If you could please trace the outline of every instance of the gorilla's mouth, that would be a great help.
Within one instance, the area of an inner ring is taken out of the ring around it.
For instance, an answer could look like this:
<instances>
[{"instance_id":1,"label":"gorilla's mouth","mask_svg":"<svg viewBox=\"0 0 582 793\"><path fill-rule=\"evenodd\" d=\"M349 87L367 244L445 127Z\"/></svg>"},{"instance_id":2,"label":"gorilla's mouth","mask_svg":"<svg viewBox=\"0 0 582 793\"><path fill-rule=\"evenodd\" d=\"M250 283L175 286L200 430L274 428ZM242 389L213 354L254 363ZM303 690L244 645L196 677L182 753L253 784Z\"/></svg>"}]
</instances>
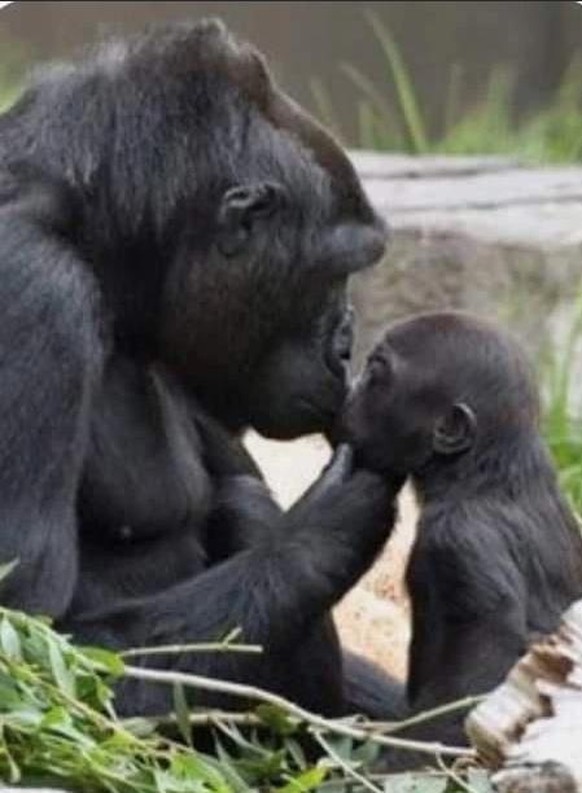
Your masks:
<instances>
[{"instance_id":1,"label":"gorilla's mouth","mask_svg":"<svg viewBox=\"0 0 582 793\"><path fill-rule=\"evenodd\" d=\"M306 398L298 398L296 405L304 415L312 419L323 429L329 429L337 420L338 414L338 410L331 407L319 405ZM341 407L341 401L337 408Z\"/></svg>"}]
</instances>

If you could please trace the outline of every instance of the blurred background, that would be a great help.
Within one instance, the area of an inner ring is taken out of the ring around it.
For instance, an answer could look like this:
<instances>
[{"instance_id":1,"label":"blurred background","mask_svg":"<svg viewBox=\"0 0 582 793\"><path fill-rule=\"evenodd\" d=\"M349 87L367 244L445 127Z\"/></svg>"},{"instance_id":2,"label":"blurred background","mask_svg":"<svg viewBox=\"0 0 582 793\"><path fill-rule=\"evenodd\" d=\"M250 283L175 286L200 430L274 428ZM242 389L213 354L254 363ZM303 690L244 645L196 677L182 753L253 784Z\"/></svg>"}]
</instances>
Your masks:
<instances>
[{"instance_id":1,"label":"blurred background","mask_svg":"<svg viewBox=\"0 0 582 793\"><path fill-rule=\"evenodd\" d=\"M536 150L534 155L562 159L580 155L582 144L581 125L572 130L572 117L558 118L555 102L566 93L579 92L581 80L578 58L582 45L582 9L572 2L337 2L17 2L0 13L1 68L5 94L28 61L65 56L111 32L136 30L150 23L212 15L220 16L237 32L250 39L267 54L283 85L300 101L326 120L347 145L423 152L433 150L462 153L514 150L518 142L509 132L514 125L527 125L527 140L521 143ZM570 125L568 140L556 143L555 124ZM548 118L540 130L540 111L553 108L551 135ZM540 136L547 136L545 151ZM497 134L491 135L493 122Z\"/></svg>"},{"instance_id":2,"label":"blurred background","mask_svg":"<svg viewBox=\"0 0 582 793\"><path fill-rule=\"evenodd\" d=\"M393 228L393 241L383 265L355 281L354 296L360 320L359 362L384 324L409 312L437 308L462 308L494 318L517 334L529 350L539 371L544 403L544 432L559 470L562 486L576 509L582 513L582 31L582 5L548 0L533 2L54 2L16 2L0 11L0 108L10 106L29 67L48 59L65 58L112 33L138 30L152 23L216 15L264 52L284 88L326 123L347 148L368 151L352 155L372 199ZM409 630L407 604L401 574L414 533L415 506L408 493L403 504L401 526L378 564L337 609L343 639L398 674L404 674ZM290 504L317 474L330 452L320 437L282 446L251 435L248 440L280 502Z\"/></svg>"}]
</instances>

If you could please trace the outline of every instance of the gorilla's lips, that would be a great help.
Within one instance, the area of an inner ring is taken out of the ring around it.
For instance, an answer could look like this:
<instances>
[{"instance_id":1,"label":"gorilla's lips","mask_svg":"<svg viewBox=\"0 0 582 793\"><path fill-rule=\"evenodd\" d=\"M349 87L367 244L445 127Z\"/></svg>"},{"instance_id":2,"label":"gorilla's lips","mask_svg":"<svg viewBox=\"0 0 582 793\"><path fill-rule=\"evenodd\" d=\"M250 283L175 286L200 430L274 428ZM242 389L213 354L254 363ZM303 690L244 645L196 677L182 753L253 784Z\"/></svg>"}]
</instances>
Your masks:
<instances>
[{"instance_id":1,"label":"gorilla's lips","mask_svg":"<svg viewBox=\"0 0 582 793\"><path fill-rule=\"evenodd\" d=\"M318 431L323 432L326 436L331 433L337 421L338 412L341 407L342 400L338 397L337 409L324 407L313 402L308 399L299 398L296 403L299 411L303 411L304 420L310 420L314 427L313 432Z\"/></svg>"}]
</instances>

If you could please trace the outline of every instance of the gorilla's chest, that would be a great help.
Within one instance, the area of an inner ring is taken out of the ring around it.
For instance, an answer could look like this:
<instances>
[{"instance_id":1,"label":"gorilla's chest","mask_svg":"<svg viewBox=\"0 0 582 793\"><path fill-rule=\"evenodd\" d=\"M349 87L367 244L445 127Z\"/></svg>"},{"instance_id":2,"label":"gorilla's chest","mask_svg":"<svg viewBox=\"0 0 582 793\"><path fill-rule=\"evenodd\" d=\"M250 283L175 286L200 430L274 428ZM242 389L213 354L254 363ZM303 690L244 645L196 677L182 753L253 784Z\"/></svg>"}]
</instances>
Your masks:
<instances>
[{"instance_id":1,"label":"gorilla's chest","mask_svg":"<svg viewBox=\"0 0 582 793\"><path fill-rule=\"evenodd\" d=\"M107 373L103 387L95 401L88 449L78 501L81 542L81 575L94 574L102 582L110 576L134 593L173 583L203 567L205 563L203 531L210 509L212 490L210 481L200 460L200 443L186 406L170 389L161 377L125 361L117 361Z\"/></svg>"}]
</instances>

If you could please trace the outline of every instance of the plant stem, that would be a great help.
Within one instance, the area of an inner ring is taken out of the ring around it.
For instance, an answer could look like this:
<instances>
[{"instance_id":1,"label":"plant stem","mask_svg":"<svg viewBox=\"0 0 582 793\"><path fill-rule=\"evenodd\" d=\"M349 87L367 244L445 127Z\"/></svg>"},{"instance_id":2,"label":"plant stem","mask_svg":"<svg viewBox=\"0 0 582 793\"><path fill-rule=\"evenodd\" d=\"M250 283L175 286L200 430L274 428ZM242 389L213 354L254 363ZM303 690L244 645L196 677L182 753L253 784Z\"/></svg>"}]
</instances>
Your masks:
<instances>
[{"instance_id":1,"label":"plant stem","mask_svg":"<svg viewBox=\"0 0 582 793\"><path fill-rule=\"evenodd\" d=\"M412 726L426 722L447 714L470 708L482 702L485 697L483 694L478 696L468 696L462 699L454 701L430 710L424 711L401 721L393 722L367 722L359 725L360 728L372 731L378 731L384 734L390 734Z\"/></svg>"},{"instance_id":2,"label":"plant stem","mask_svg":"<svg viewBox=\"0 0 582 793\"><path fill-rule=\"evenodd\" d=\"M362 785L373 793L383 793L383 789L379 787L367 779L354 769L351 765L341 758L333 748L323 737L319 732L315 731L314 736L316 740L324 750L346 774Z\"/></svg>"},{"instance_id":3,"label":"plant stem","mask_svg":"<svg viewBox=\"0 0 582 793\"><path fill-rule=\"evenodd\" d=\"M229 723L245 726L260 726L266 724L261 718L253 713L237 712L231 712L211 710L203 713L193 713L188 716L188 721L191 726L203 726L212 725L222 721ZM177 724L177 716L173 713L168 715L158 716L148 716L148 721L152 721L157 725L172 725ZM131 723L132 719L128 718L120 723Z\"/></svg>"},{"instance_id":4,"label":"plant stem","mask_svg":"<svg viewBox=\"0 0 582 793\"><path fill-rule=\"evenodd\" d=\"M437 763L444 774L460 788L468 793L478 793L475 787L472 786L461 778L460 775L450 768L446 766L441 755L436 756Z\"/></svg>"},{"instance_id":5,"label":"plant stem","mask_svg":"<svg viewBox=\"0 0 582 793\"><path fill-rule=\"evenodd\" d=\"M260 654L264 651L260 645L234 645L221 642L217 643L198 643L178 645L163 645L148 647L132 648L119 652L120 656L126 658L144 656L150 656L168 654L177 654L189 652L200 653L212 652L221 653L230 652L237 653Z\"/></svg>"},{"instance_id":6,"label":"plant stem","mask_svg":"<svg viewBox=\"0 0 582 793\"><path fill-rule=\"evenodd\" d=\"M370 740L380 745L437 756L460 757L472 758L475 754L472 750L460 747L448 747L436 742L424 742L377 735L339 722L326 719L303 708L278 695L252 686L185 673L162 670L145 669L128 666L124 669L127 678L172 685L177 684L196 689L227 694L246 699L260 701L277 707L296 717L302 721L326 732L341 734L359 741Z\"/></svg>"}]
</instances>

